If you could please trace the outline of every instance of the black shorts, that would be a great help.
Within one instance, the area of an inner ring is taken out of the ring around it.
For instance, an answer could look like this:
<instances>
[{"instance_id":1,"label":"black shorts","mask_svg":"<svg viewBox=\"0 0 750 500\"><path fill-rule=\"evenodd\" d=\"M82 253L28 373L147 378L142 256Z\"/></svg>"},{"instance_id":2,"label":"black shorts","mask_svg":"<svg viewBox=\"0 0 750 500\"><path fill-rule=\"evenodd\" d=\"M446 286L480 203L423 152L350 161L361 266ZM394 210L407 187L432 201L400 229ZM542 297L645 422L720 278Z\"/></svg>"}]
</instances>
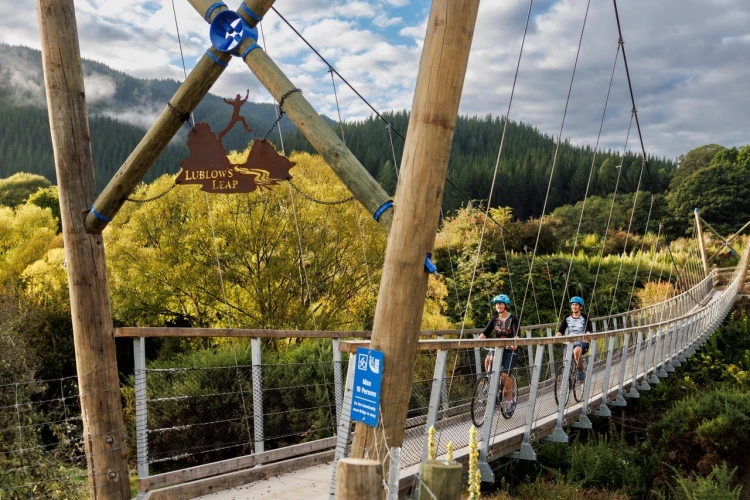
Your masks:
<instances>
[{"instance_id":1,"label":"black shorts","mask_svg":"<svg viewBox=\"0 0 750 500\"><path fill-rule=\"evenodd\" d=\"M505 348L503 351L502 368L501 373L511 374L509 373L516 365L518 357L518 350L512 350L509 348ZM487 356L494 359L494 351Z\"/></svg>"}]
</instances>

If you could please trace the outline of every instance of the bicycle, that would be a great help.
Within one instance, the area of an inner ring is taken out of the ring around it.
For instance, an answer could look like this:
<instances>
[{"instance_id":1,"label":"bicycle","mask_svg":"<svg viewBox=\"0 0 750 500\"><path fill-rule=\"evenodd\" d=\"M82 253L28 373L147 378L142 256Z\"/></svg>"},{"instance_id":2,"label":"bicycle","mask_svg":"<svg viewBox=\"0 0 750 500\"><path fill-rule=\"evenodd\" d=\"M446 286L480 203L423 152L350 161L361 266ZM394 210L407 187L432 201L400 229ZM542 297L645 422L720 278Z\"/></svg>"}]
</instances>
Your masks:
<instances>
[{"instance_id":1,"label":"bicycle","mask_svg":"<svg viewBox=\"0 0 750 500\"><path fill-rule=\"evenodd\" d=\"M585 376L587 365L585 354L581 353L581 358L583 366L582 371L584 374L584 378L579 378L577 366L575 364L575 359L571 356L571 361L572 365L569 373L568 388L568 393L564 395L565 405L567 405L569 399L569 395L572 391L575 402L582 402L585 385ZM560 405L560 400L563 399L562 388L562 383L564 376L564 372L565 348L568 346L565 346L563 352L563 362L556 372L555 381L555 388L554 393L556 405Z\"/></svg>"},{"instance_id":2,"label":"bicycle","mask_svg":"<svg viewBox=\"0 0 750 500\"><path fill-rule=\"evenodd\" d=\"M488 371L480 376L475 383L472 399L471 408L471 414L474 425L478 428L483 425L487 404L490 385L490 376L492 368L492 362ZM506 378L512 386L511 395L511 400L508 400L505 393L502 377L500 381L496 398L497 404L500 407L502 416L506 419L512 418L516 406L512 404L512 400L518 401L518 389L515 376L511 373L506 373ZM494 353L495 349L486 349L490 352Z\"/></svg>"}]
</instances>

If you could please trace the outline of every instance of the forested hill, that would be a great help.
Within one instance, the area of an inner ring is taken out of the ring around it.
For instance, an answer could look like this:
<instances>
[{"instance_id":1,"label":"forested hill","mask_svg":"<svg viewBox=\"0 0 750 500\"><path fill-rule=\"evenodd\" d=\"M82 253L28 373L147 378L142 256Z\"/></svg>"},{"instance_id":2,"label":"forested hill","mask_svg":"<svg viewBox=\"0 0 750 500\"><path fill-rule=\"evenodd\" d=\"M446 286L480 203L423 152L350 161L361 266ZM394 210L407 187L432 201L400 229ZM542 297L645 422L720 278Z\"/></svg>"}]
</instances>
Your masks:
<instances>
[{"instance_id":1,"label":"forested hill","mask_svg":"<svg viewBox=\"0 0 750 500\"><path fill-rule=\"evenodd\" d=\"M138 79L93 61L84 60L83 64L96 174L97 188L101 190L137 144L179 86L179 82L172 80ZM12 46L0 43L0 179L21 171L40 174L55 182L54 163L45 100L44 84L40 52L26 47ZM221 97L208 94L194 112L195 120L208 122L217 134L229 121L233 109L223 102ZM188 129L186 125L147 175L146 180L151 180L165 173L173 173L179 170L179 163L187 154L185 142ZM275 119L274 105L252 102L252 94L241 112L253 130L251 137L264 133ZM248 137L240 124L223 138L228 149L245 149ZM286 116L281 123L285 130L294 130L293 126Z\"/></svg>"},{"instance_id":2,"label":"forested hill","mask_svg":"<svg viewBox=\"0 0 750 500\"><path fill-rule=\"evenodd\" d=\"M546 192L555 149L555 139L540 132L530 125L511 121L508 128L492 201L492 205L511 206L515 217L522 219L540 215ZM483 117L458 117L451 155L448 177L471 199L486 200L489 192L504 122L502 118L489 116ZM344 124L343 131L346 144L388 191L392 193L396 182L396 174L388 132L383 121L375 117L362 121ZM547 210L583 200L593 158L593 148L574 146L566 142L560 148ZM600 151L597 156L589 195L604 195L613 193L620 163L625 165L617 192L631 193L636 191L641 167L640 159L630 154L623 161L611 151ZM676 169L675 163L666 159L650 158L649 162L655 189L659 194L667 189ZM446 186L444 209L452 210L466 203L466 196L450 185ZM311 150L309 144L298 131L285 137L286 150ZM403 136L408 128L409 114L405 112L383 114ZM394 131L392 135L396 158L400 163L404 142ZM645 174L641 190L650 190ZM335 132L342 132L337 124Z\"/></svg>"},{"instance_id":3,"label":"forested hill","mask_svg":"<svg viewBox=\"0 0 750 500\"><path fill-rule=\"evenodd\" d=\"M97 184L101 190L139 141L149 126L179 86L177 81L138 79L95 62L83 60ZM0 44L0 179L18 172L38 173L55 182L53 157L46 110L40 52L29 48ZM492 204L513 206L515 216L522 219L541 214L555 148L554 139L523 123L510 123ZM449 184L446 188L444 208L450 211L466 203L467 198L482 200L488 196L503 124L502 119L487 117L458 117L448 177L463 193ZM345 141L352 151L389 192L395 192L396 176L388 133L382 120L372 118L343 125ZM593 150L566 144L561 147L547 211L582 200L592 162ZM610 152L599 152L595 165L591 194L605 195L613 191L620 163L624 166L619 192L632 192L636 190L641 163L635 156L628 157L622 162ZM147 182L165 173L175 173L187 152L185 141L188 127L184 127L147 175ZM219 97L208 94L195 112L196 121L207 121L217 133L229 122L232 109ZM253 132L249 138L264 134L275 118L273 105L247 102L241 110ZM652 176L658 192L665 191L674 173L675 165L664 159L651 159ZM302 150L312 152L311 146L284 116L282 123L286 151ZM239 124L223 139L227 149L245 149L248 136ZM396 130L405 136L408 126L408 112L385 114ZM392 135L396 157L400 163L404 142L394 131ZM341 131L338 124L331 122L337 134ZM277 144L277 134L270 137Z\"/></svg>"}]
</instances>

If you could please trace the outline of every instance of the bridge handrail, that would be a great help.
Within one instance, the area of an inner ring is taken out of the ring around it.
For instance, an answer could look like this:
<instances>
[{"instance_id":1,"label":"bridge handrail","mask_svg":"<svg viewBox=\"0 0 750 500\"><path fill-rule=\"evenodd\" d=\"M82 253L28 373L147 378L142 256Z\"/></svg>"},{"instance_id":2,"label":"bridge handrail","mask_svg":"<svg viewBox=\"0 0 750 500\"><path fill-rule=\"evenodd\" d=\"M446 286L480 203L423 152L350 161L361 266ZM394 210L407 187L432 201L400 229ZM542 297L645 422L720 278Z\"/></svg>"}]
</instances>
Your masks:
<instances>
[{"instance_id":1,"label":"bridge handrail","mask_svg":"<svg viewBox=\"0 0 750 500\"><path fill-rule=\"evenodd\" d=\"M699 307L691 310L687 313L680 316L643 325L627 327L604 332L572 336L519 338L507 339L450 339L420 340L418 344L418 351L428 351L467 348L485 348L519 346L532 346L554 344L562 344L579 340L588 341L596 339L604 339L636 332L669 326L681 321L689 320L709 308L709 304L704 299ZM358 347L366 347L370 345L370 341L342 341L339 345L340 352L354 353ZM735 270L733 279L727 291L739 286L742 266L747 266L748 251L750 246L744 251L742 260ZM683 295L706 283L711 277L711 273L703 281L688 291L684 292ZM650 307L665 305L668 301L678 297L676 297ZM522 330L545 327L541 325L536 327L523 327ZM599 320L614 317L616 315L595 319ZM631 314L636 311L632 311L624 314Z\"/></svg>"},{"instance_id":2,"label":"bridge handrail","mask_svg":"<svg viewBox=\"0 0 750 500\"><path fill-rule=\"evenodd\" d=\"M160 327L119 327L114 329L114 337L119 338L174 337L192 338L197 337L276 338L314 338L323 339L346 338L361 338L366 339L371 337L372 331L326 331L225 328ZM714 270L706 278L688 290L659 303L642 308L612 315L592 318L592 321L601 321L624 316L638 314L644 311L666 305L690 294L691 295L713 277ZM419 333L421 337L456 335L461 330L453 329L449 330L424 330ZM521 331L532 331L557 327L557 323L522 326ZM482 328L464 329L466 334L476 334L482 332Z\"/></svg>"}]
</instances>

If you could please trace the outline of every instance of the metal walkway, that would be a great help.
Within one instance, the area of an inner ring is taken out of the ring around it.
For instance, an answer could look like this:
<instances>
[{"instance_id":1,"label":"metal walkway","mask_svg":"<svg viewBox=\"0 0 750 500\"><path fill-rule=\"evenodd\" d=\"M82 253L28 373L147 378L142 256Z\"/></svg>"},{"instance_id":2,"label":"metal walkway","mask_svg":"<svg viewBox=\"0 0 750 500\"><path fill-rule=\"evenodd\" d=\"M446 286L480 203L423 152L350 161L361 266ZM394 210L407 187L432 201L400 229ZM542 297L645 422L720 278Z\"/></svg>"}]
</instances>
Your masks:
<instances>
[{"instance_id":1,"label":"metal walkway","mask_svg":"<svg viewBox=\"0 0 750 500\"><path fill-rule=\"evenodd\" d=\"M567 443L566 426L590 428L589 415L609 416L611 406L624 406L627 398L637 397L695 353L727 315L739 293L748 256L746 251L726 290L714 290L713 274L691 289L662 303L644 309L593 320L597 333L584 337L592 343L587 358L587 371L582 402L576 402L571 393L565 405L555 403L555 372L563 365L563 386L572 365L570 354L561 364L563 339L551 337L551 324L524 328L526 338L513 340L528 361L514 370L518 385L518 405L511 419L505 419L495 404L494 391L490 390L480 434L480 468L484 482L494 479L488 462L504 456L535 460L532 443L542 438ZM434 370L432 378L416 381L403 444L400 450L399 491L406 492L414 486L419 465L426 453L427 428L435 426L438 457L444 455L449 441L453 443L455 460L468 462L469 429L472 425L471 399L481 357L479 347L503 347L512 341L488 339L484 340L429 340L420 342L420 359L430 362ZM213 475L207 473L195 480L194 475L186 474L182 483L141 494L145 498L273 498L278 499L304 497L308 500L332 496L336 461L349 453L353 429L350 417L354 363L350 363L342 400L336 401L339 412L337 437L308 443L308 449L288 458L283 449L265 453L277 453L277 461L252 463L247 456L243 467L241 459L225 474L227 467L218 467ZM340 351L351 352L367 342L341 342ZM499 374L492 371L490 387L497 387ZM384 459L384 453L373 453L372 458ZM429 386L429 404L426 396Z\"/></svg>"}]
</instances>

